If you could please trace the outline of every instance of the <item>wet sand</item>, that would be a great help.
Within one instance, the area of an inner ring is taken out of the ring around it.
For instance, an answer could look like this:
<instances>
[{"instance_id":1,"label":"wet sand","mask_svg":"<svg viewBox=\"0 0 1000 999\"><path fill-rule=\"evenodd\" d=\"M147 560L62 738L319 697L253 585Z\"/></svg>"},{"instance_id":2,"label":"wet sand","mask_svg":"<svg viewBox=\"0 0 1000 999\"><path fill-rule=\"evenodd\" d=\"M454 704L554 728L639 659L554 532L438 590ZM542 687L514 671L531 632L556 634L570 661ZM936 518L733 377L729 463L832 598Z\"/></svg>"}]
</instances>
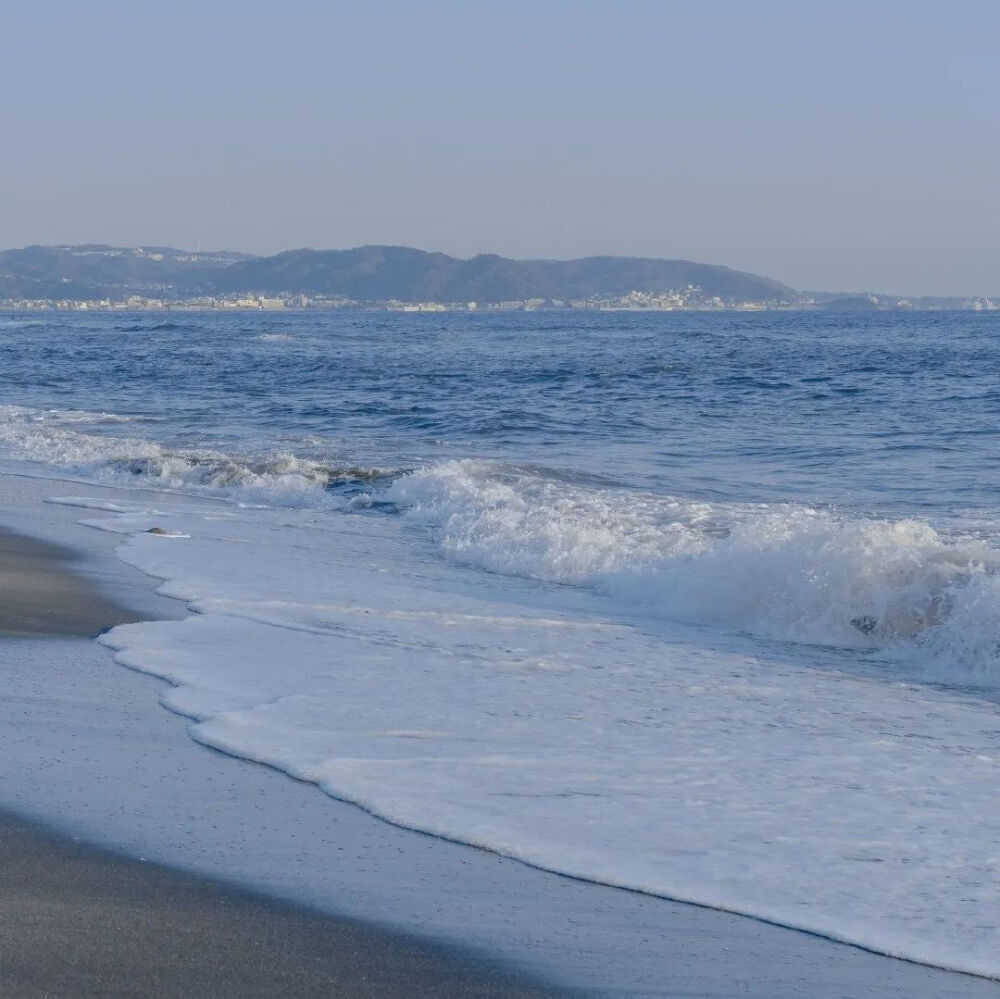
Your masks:
<instances>
[{"instance_id":1,"label":"wet sand","mask_svg":"<svg viewBox=\"0 0 1000 999\"><path fill-rule=\"evenodd\" d=\"M541 997L567 993L532 985L479 959L358 922L333 918L205 879L91 848L48 833L38 827L0 814L0 994L9 997L143 996L170 997L344 996L349 997Z\"/></svg>"},{"instance_id":2,"label":"wet sand","mask_svg":"<svg viewBox=\"0 0 1000 999\"><path fill-rule=\"evenodd\" d=\"M0 529L0 636L94 636L118 624L139 620L138 615L119 606L101 594L84 579L69 570L75 558L74 552L55 545L22 536Z\"/></svg>"}]
</instances>

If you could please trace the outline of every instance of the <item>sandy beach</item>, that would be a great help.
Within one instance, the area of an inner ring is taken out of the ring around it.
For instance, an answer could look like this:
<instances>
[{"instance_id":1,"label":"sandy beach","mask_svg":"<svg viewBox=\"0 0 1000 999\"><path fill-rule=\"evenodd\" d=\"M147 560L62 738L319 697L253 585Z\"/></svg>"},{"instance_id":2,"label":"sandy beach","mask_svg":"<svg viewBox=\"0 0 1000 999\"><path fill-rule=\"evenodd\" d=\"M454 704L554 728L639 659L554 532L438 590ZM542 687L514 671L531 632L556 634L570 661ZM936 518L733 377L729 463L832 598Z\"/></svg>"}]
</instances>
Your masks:
<instances>
[{"instance_id":1,"label":"sandy beach","mask_svg":"<svg viewBox=\"0 0 1000 999\"><path fill-rule=\"evenodd\" d=\"M0 535L0 635L9 637L44 636L65 636L92 637L119 624L140 619L139 615L121 608L71 570L75 555L72 551L56 545L6 532Z\"/></svg>"},{"instance_id":2,"label":"sandy beach","mask_svg":"<svg viewBox=\"0 0 1000 999\"><path fill-rule=\"evenodd\" d=\"M8 816L0 816L0 990L6 997L99 995L244 997L249 996L556 996L566 992L537 985L478 958L365 924L310 911L209 880L85 846Z\"/></svg>"},{"instance_id":3,"label":"sandy beach","mask_svg":"<svg viewBox=\"0 0 1000 999\"><path fill-rule=\"evenodd\" d=\"M998 983L902 962L752 919L564 878L479 850L401 829L269 769L207 749L187 738L185 721L156 704L163 683L113 664L109 651L86 637L122 619L181 616L185 607L154 592L151 581L114 559L115 537L77 526L79 511L43 505L52 483L9 477L7 526L47 539L41 546L16 535L4 534L0 588L21 594L23 615L5 615L0 657L6 695L0 701L3 794L0 992L12 995L539 995L579 989L596 995L953 997L1000 996Z\"/></svg>"}]
</instances>

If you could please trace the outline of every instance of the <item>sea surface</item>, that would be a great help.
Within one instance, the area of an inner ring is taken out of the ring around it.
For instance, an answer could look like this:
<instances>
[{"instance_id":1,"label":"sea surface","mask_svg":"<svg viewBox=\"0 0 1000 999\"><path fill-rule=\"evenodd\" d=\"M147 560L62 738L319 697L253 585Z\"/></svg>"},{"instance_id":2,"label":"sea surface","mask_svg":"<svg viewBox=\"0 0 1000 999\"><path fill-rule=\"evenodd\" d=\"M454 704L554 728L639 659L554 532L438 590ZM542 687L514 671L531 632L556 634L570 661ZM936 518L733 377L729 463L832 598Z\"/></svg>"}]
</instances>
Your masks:
<instances>
[{"instance_id":1,"label":"sea surface","mask_svg":"<svg viewBox=\"0 0 1000 999\"><path fill-rule=\"evenodd\" d=\"M121 534L120 554L191 605L187 620L121 626L102 638L122 664L169 680L163 704L188 718L195 740L275 767L395 822L584 878L741 912L912 959L1000 978L1000 313L568 313L398 314L346 311L326 313L0 314L0 473L51 477L51 501L77 507L85 524Z\"/></svg>"}]
</instances>

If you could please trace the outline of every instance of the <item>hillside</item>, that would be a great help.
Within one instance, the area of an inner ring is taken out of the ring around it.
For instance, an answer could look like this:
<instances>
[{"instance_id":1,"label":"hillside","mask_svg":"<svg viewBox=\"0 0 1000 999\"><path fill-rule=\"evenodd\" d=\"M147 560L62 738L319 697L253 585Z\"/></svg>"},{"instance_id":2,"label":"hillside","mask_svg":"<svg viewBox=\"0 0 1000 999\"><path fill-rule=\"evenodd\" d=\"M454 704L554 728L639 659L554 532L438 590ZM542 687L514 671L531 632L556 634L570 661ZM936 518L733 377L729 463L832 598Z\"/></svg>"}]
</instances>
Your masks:
<instances>
[{"instance_id":1,"label":"hillside","mask_svg":"<svg viewBox=\"0 0 1000 999\"><path fill-rule=\"evenodd\" d=\"M511 259L487 253L467 260L406 247L368 246L345 250L291 250L265 258L230 252L194 253L163 247L127 249L98 245L48 247L38 246L0 252L0 298L121 299L133 294L152 295L166 299L248 292L339 296L360 301L496 302L527 299L564 300L624 294L632 291L664 292L696 285L706 298L718 297L726 301L798 302L800 296L790 288L771 279L719 266L686 261L619 257L592 257L568 261Z\"/></svg>"},{"instance_id":2,"label":"hillside","mask_svg":"<svg viewBox=\"0 0 1000 999\"><path fill-rule=\"evenodd\" d=\"M247 258L245 254L229 252L193 253L166 247L149 247L130 249L95 244L74 246L34 246L0 252L0 298L122 298L132 294L158 294L167 297L209 293L215 276L221 270Z\"/></svg>"},{"instance_id":3,"label":"hillside","mask_svg":"<svg viewBox=\"0 0 1000 999\"><path fill-rule=\"evenodd\" d=\"M569 261L515 260L490 254L464 259L402 247L368 246L349 250L296 250L234 264L218 275L215 287L221 291L253 290L270 293L289 292L336 294L360 300L451 301L495 302L530 298L567 299L641 291L660 292L698 285L706 296L718 296L728 301L798 301L797 292L771 279L718 266L684 261L618 257L592 257Z\"/></svg>"}]
</instances>

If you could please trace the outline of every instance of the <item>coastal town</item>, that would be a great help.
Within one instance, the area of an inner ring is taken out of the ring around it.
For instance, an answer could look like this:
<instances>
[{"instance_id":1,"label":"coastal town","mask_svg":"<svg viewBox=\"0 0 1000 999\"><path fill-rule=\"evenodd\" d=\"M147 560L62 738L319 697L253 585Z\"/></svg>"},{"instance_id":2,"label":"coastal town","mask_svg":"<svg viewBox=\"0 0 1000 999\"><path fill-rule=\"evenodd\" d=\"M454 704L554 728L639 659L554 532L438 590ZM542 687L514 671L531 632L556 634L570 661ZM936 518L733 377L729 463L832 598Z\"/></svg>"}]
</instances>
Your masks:
<instances>
[{"instance_id":1,"label":"coastal town","mask_svg":"<svg viewBox=\"0 0 1000 999\"><path fill-rule=\"evenodd\" d=\"M794 303L763 300L727 301L718 296L706 296L698 286L660 292L632 291L622 295L604 295L573 299L551 299L533 298L492 302L456 302L385 300L359 300L337 295L271 294L242 293L175 299L134 294L118 299L0 298L0 309L22 312L41 311L85 312L187 311L266 311L359 309L363 310L414 313L502 311L579 310L613 312L725 311L756 312L771 310L809 310L827 308L855 311L916 310L962 310L982 312L1000 311L1000 301L985 297L940 302L871 295L832 299L810 298Z\"/></svg>"},{"instance_id":2,"label":"coastal town","mask_svg":"<svg viewBox=\"0 0 1000 999\"><path fill-rule=\"evenodd\" d=\"M0 307L18 311L56 310L61 311L236 311L362 309L401 312L535 311L545 309L566 309L612 311L724 310L757 311L779 307L778 303L759 301L728 303L718 296L706 296L698 286L689 286L683 289L660 292L632 291L623 295L606 295L568 300L535 298L494 302L456 302L385 300L365 301L342 296L291 294L266 295L246 293L178 299L133 295L118 299L31 299L27 298L0 300Z\"/></svg>"}]
</instances>

